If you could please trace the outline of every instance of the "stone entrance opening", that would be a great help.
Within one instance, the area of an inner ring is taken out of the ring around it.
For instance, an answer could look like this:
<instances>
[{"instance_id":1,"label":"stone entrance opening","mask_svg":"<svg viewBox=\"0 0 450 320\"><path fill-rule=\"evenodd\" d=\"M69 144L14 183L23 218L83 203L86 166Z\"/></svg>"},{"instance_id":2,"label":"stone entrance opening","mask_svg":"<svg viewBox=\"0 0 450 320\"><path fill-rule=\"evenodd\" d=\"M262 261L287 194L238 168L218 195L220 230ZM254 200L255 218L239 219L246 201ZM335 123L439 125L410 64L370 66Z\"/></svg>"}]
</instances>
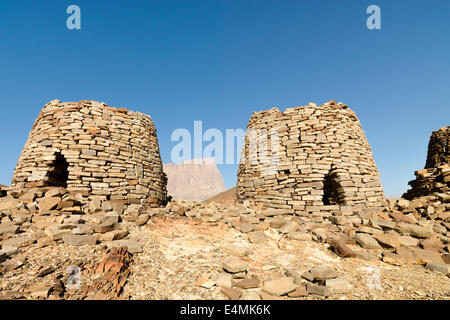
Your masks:
<instances>
[{"instance_id":1,"label":"stone entrance opening","mask_svg":"<svg viewBox=\"0 0 450 320\"><path fill-rule=\"evenodd\" d=\"M325 176L323 184L323 197L322 201L324 205L342 205L343 203L342 199L341 199L339 191L340 185L336 178L336 175L331 172L330 172Z\"/></svg>"},{"instance_id":2,"label":"stone entrance opening","mask_svg":"<svg viewBox=\"0 0 450 320\"><path fill-rule=\"evenodd\" d=\"M69 173L68 170L69 164L65 158L61 153L57 153L55 156L55 160L52 162L51 167L48 173L48 178L49 178L48 182L49 186L62 187L67 187L67 182Z\"/></svg>"}]
</instances>

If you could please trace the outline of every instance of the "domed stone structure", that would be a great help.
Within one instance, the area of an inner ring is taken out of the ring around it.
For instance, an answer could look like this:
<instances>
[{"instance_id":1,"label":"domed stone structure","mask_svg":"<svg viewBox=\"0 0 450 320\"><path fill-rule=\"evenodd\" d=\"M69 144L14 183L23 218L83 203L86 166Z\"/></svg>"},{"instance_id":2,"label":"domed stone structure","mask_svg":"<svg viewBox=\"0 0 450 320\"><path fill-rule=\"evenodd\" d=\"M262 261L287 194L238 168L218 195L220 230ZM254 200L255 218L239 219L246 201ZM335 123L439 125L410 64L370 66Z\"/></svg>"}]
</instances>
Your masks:
<instances>
[{"instance_id":1,"label":"domed stone structure","mask_svg":"<svg viewBox=\"0 0 450 320\"><path fill-rule=\"evenodd\" d=\"M150 116L137 112L129 111L123 108L117 109L95 101L65 102L54 100L44 106L33 126L16 166L11 186L21 188L56 186L64 187L71 192L99 196L107 200L125 203L147 203L156 206L166 203L167 198L166 186L167 179L162 167L156 131Z\"/></svg>"},{"instance_id":2,"label":"domed stone structure","mask_svg":"<svg viewBox=\"0 0 450 320\"><path fill-rule=\"evenodd\" d=\"M240 202L247 200L251 205L267 208L285 209L298 214L342 209L342 207L363 208L383 206L384 194L377 169L372 156L372 152L356 114L344 104L331 101L319 107L312 103L303 107L288 108L283 112L276 108L253 113L248 124L238 172L237 197Z\"/></svg>"}]
</instances>

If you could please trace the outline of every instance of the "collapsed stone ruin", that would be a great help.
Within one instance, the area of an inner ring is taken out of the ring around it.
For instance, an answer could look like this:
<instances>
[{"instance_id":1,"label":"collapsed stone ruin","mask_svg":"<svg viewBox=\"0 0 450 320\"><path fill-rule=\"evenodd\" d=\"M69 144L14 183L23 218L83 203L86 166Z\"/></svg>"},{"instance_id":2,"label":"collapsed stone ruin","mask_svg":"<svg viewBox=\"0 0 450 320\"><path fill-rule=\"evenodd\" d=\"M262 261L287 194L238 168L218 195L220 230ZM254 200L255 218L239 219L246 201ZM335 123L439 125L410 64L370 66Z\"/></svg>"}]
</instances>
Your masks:
<instances>
[{"instance_id":1,"label":"collapsed stone ruin","mask_svg":"<svg viewBox=\"0 0 450 320\"><path fill-rule=\"evenodd\" d=\"M166 203L167 196L166 187L167 179L164 172L160 156L156 130L150 116L121 108L117 109L95 101L65 102L54 100L44 106L34 124L18 161L11 184L11 188L58 187L63 187L73 194L93 195L112 202L127 203L145 203L156 206Z\"/></svg>"},{"instance_id":2,"label":"collapsed stone ruin","mask_svg":"<svg viewBox=\"0 0 450 320\"><path fill-rule=\"evenodd\" d=\"M416 179L409 182L411 189L406 192L402 197L410 200L419 197L442 193L443 194L450 194L450 128L448 125L447 127L443 127L436 131L433 131L428 144L428 150L425 168L415 172Z\"/></svg>"},{"instance_id":3,"label":"collapsed stone ruin","mask_svg":"<svg viewBox=\"0 0 450 320\"><path fill-rule=\"evenodd\" d=\"M238 172L237 197L240 202L247 200L252 205L258 205L262 207L292 210L296 213L310 213L350 206L354 208L379 207L383 206L384 196L377 168L373 159L371 149L356 114L344 104L331 101L319 107L312 103L303 107L288 108L283 112L276 108L253 113L249 122ZM253 133L262 140L265 132L269 136L266 143L255 142L255 137L251 137L249 133ZM267 169L276 164L276 173ZM258 159L268 159L271 161L258 161Z\"/></svg>"}]
</instances>

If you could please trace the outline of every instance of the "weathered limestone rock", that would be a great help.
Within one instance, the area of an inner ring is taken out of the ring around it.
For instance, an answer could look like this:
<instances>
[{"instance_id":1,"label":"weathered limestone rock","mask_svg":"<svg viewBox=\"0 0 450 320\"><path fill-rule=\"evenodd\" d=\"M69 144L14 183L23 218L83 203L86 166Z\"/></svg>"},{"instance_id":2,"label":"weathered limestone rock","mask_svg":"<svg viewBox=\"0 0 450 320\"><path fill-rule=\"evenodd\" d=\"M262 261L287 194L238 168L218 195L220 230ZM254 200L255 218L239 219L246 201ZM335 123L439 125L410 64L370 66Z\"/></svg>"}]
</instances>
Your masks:
<instances>
[{"instance_id":1,"label":"weathered limestone rock","mask_svg":"<svg viewBox=\"0 0 450 320\"><path fill-rule=\"evenodd\" d=\"M304 232L291 232L293 233L289 233L288 236L291 239L293 239L301 241L311 241L312 239L312 238L311 234Z\"/></svg>"},{"instance_id":2,"label":"weathered limestone rock","mask_svg":"<svg viewBox=\"0 0 450 320\"><path fill-rule=\"evenodd\" d=\"M225 295L228 299L233 300L237 300L241 297L242 293L240 290L233 288L223 288L221 291L221 293Z\"/></svg>"},{"instance_id":3,"label":"weathered limestone rock","mask_svg":"<svg viewBox=\"0 0 450 320\"><path fill-rule=\"evenodd\" d=\"M384 196L377 169L375 165L370 147L355 113L344 104L331 101L318 107L314 103L303 107L288 108L283 112L275 108L265 111L253 113L249 121L238 171L237 198L240 202L248 201L251 206L287 210L292 213L303 214L304 212L313 213L328 209L329 205L360 207L382 207Z\"/></svg>"},{"instance_id":4,"label":"weathered limestone rock","mask_svg":"<svg viewBox=\"0 0 450 320\"><path fill-rule=\"evenodd\" d=\"M143 249L141 244L134 240L119 240L118 245L123 247L127 247L128 251L129 252L133 254L143 252Z\"/></svg>"},{"instance_id":5,"label":"weathered limestone rock","mask_svg":"<svg viewBox=\"0 0 450 320\"><path fill-rule=\"evenodd\" d=\"M318 267L313 268L309 271L314 281L320 281L325 280L332 279L337 277L337 273L335 270L325 267L320 266Z\"/></svg>"},{"instance_id":6,"label":"weathered limestone rock","mask_svg":"<svg viewBox=\"0 0 450 320\"><path fill-rule=\"evenodd\" d=\"M397 230L402 233L405 234L405 233L415 237L421 238L425 238L433 236L434 234L433 230L425 227L408 223L400 222L398 223L397 224Z\"/></svg>"},{"instance_id":7,"label":"weathered limestone rock","mask_svg":"<svg viewBox=\"0 0 450 320\"><path fill-rule=\"evenodd\" d=\"M383 262L393 265L395 265L400 266L407 262L406 261L403 257L396 253L390 252L385 252L383 255L383 259L382 257Z\"/></svg>"},{"instance_id":8,"label":"weathered limestone rock","mask_svg":"<svg viewBox=\"0 0 450 320\"><path fill-rule=\"evenodd\" d=\"M432 250L420 249L416 248L412 248L412 251L417 258L417 263L425 265L428 263L442 263L444 262L439 252Z\"/></svg>"},{"instance_id":9,"label":"weathered limestone rock","mask_svg":"<svg viewBox=\"0 0 450 320\"><path fill-rule=\"evenodd\" d=\"M327 297L333 294L333 292L331 288L327 286L323 286L312 283L308 283L307 286L307 292L310 294L314 294Z\"/></svg>"},{"instance_id":10,"label":"weathered limestone rock","mask_svg":"<svg viewBox=\"0 0 450 320\"><path fill-rule=\"evenodd\" d=\"M343 258L349 257L356 257L357 255L353 250L348 247L344 240L338 239L330 239L329 243L335 253L339 256Z\"/></svg>"},{"instance_id":11,"label":"weathered limestone rock","mask_svg":"<svg viewBox=\"0 0 450 320\"><path fill-rule=\"evenodd\" d=\"M295 290L288 294L288 295L290 298L294 298L303 297L308 295L308 293L305 286L301 285L300 284Z\"/></svg>"},{"instance_id":12,"label":"weathered limestone rock","mask_svg":"<svg viewBox=\"0 0 450 320\"><path fill-rule=\"evenodd\" d=\"M205 200L226 190L222 176L216 165L215 161L211 158L201 159L188 160L179 164L168 163L163 165L164 171L167 175L167 190L169 195L174 199L179 199L199 201Z\"/></svg>"},{"instance_id":13,"label":"weathered limestone rock","mask_svg":"<svg viewBox=\"0 0 450 320\"><path fill-rule=\"evenodd\" d=\"M19 252L19 248L18 247L13 245L4 244L3 243L2 248L0 251L0 256L4 256L4 258L13 256L14 255ZM0 260L2 259L1 257Z\"/></svg>"},{"instance_id":14,"label":"weathered limestone rock","mask_svg":"<svg viewBox=\"0 0 450 320\"><path fill-rule=\"evenodd\" d=\"M264 282L263 290L268 293L272 295L280 296L285 295L296 290L297 285L294 284L293 279L294 278L287 277L283 277L283 278L267 281Z\"/></svg>"},{"instance_id":15,"label":"weathered limestone rock","mask_svg":"<svg viewBox=\"0 0 450 320\"><path fill-rule=\"evenodd\" d=\"M9 234L14 234L18 232L19 228L20 227L11 223L3 223L1 224L0 225L0 236L6 235Z\"/></svg>"},{"instance_id":16,"label":"weathered limestone rock","mask_svg":"<svg viewBox=\"0 0 450 320\"><path fill-rule=\"evenodd\" d=\"M78 246L89 245L95 245L97 242L97 237L96 237L92 235L81 235L67 234L63 234L62 238L64 242L70 245Z\"/></svg>"},{"instance_id":17,"label":"weathered limestone rock","mask_svg":"<svg viewBox=\"0 0 450 320\"><path fill-rule=\"evenodd\" d=\"M257 294L253 292L245 292L241 297L240 299L243 300L261 300L261 297Z\"/></svg>"},{"instance_id":18,"label":"weathered limestone rock","mask_svg":"<svg viewBox=\"0 0 450 320\"><path fill-rule=\"evenodd\" d=\"M330 288L332 293L335 294L341 294L346 293L349 291L350 287L350 285L346 279L338 278L334 279L329 279L325 281L325 283L326 287Z\"/></svg>"},{"instance_id":19,"label":"weathered limestone rock","mask_svg":"<svg viewBox=\"0 0 450 320\"><path fill-rule=\"evenodd\" d=\"M289 222L285 224L280 228L280 231L283 233L289 233L294 232L298 230L298 224L295 222Z\"/></svg>"},{"instance_id":20,"label":"weathered limestone rock","mask_svg":"<svg viewBox=\"0 0 450 320\"><path fill-rule=\"evenodd\" d=\"M411 237L412 236L401 236L399 237L400 245L407 247L412 246L418 246L419 242L419 239Z\"/></svg>"},{"instance_id":21,"label":"weathered limestone rock","mask_svg":"<svg viewBox=\"0 0 450 320\"><path fill-rule=\"evenodd\" d=\"M253 231L255 227L254 226L253 224L247 223L242 223L244 224L239 224L239 230L244 233L248 233Z\"/></svg>"},{"instance_id":22,"label":"weathered limestone rock","mask_svg":"<svg viewBox=\"0 0 450 320\"><path fill-rule=\"evenodd\" d=\"M84 235L82 234L88 235L92 234L94 231L94 226L89 224L79 224L81 225L77 225L77 227L73 229L72 228L72 233L75 234Z\"/></svg>"},{"instance_id":23,"label":"weathered limestone rock","mask_svg":"<svg viewBox=\"0 0 450 320\"><path fill-rule=\"evenodd\" d=\"M381 246L390 249L394 249L399 247L401 242L400 241L400 237L395 235L387 234L379 234L377 235L373 235L374 238L378 241Z\"/></svg>"},{"instance_id":24,"label":"weathered limestone rock","mask_svg":"<svg viewBox=\"0 0 450 320\"><path fill-rule=\"evenodd\" d=\"M249 241L254 244L264 243L268 239L265 233L261 231L256 231L249 233Z\"/></svg>"},{"instance_id":25,"label":"weathered limestone rock","mask_svg":"<svg viewBox=\"0 0 450 320\"><path fill-rule=\"evenodd\" d=\"M149 215L145 214L141 214L136 220L136 222L135 220L137 226L141 226L146 224L149 220L150 219Z\"/></svg>"},{"instance_id":26,"label":"weathered limestone rock","mask_svg":"<svg viewBox=\"0 0 450 320\"><path fill-rule=\"evenodd\" d=\"M450 126L443 127L436 131L433 131L429 141L427 157L425 169L416 171L415 173L416 179L409 182L411 189L406 192L403 197L410 200L419 197L437 193L441 193L450 196Z\"/></svg>"},{"instance_id":27,"label":"weathered limestone rock","mask_svg":"<svg viewBox=\"0 0 450 320\"><path fill-rule=\"evenodd\" d=\"M246 256L250 251L250 249L237 246L233 245L228 245L224 247L223 246L223 251L230 254L235 256L242 257Z\"/></svg>"},{"instance_id":28,"label":"weathered limestone rock","mask_svg":"<svg viewBox=\"0 0 450 320\"><path fill-rule=\"evenodd\" d=\"M19 248L27 246L32 244L36 242L36 238L29 234L25 234L18 237L12 238L11 238L3 242L2 248L5 246L10 246Z\"/></svg>"},{"instance_id":29,"label":"weathered limestone rock","mask_svg":"<svg viewBox=\"0 0 450 320\"><path fill-rule=\"evenodd\" d=\"M0 211L9 210L16 208L19 204L19 203L16 199L9 197L7 197L0 200Z\"/></svg>"},{"instance_id":30,"label":"weathered limestone rock","mask_svg":"<svg viewBox=\"0 0 450 320\"><path fill-rule=\"evenodd\" d=\"M257 288L259 287L260 281L258 278L247 278L249 279L244 279L235 283L235 285L236 287L244 289Z\"/></svg>"},{"instance_id":31,"label":"weathered limestone rock","mask_svg":"<svg viewBox=\"0 0 450 320\"><path fill-rule=\"evenodd\" d=\"M442 273L446 275L450 275L450 265L445 263L429 262L425 265L428 269L436 271Z\"/></svg>"},{"instance_id":32,"label":"weathered limestone rock","mask_svg":"<svg viewBox=\"0 0 450 320\"><path fill-rule=\"evenodd\" d=\"M128 231L124 230L115 230L101 234L100 235L100 240L103 241L109 241L118 240L122 239L128 235Z\"/></svg>"},{"instance_id":33,"label":"weathered limestone rock","mask_svg":"<svg viewBox=\"0 0 450 320\"><path fill-rule=\"evenodd\" d=\"M70 192L96 196L115 202L130 203L147 203L153 206L159 206L165 204L167 200L166 184L167 180L161 161L155 127L150 117L142 113L129 111L123 108L117 109L95 101L65 102L54 100L44 106L33 126L17 164L11 184L12 188L29 188L46 186L65 187ZM59 197L57 189L45 196L49 199L40 202L40 211L46 211L53 209ZM94 211L98 211L98 201L89 208ZM30 194L25 197L27 203L34 197ZM71 207L66 202L64 207Z\"/></svg>"},{"instance_id":34,"label":"weathered limestone rock","mask_svg":"<svg viewBox=\"0 0 450 320\"><path fill-rule=\"evenodd\" d=\"M220 273L218 274L217 274L215 279L215 283L217 287L230 288L232 287L233 283L233 279L231 274L225 273Z\"/></svg>"},{"instance_id":35,"label":"weathered limestone rock","mask_svg":"<svg viewBox=\"0 0 450 320\"><path fill-rule=\"evenodd\" d=\"M46 213L51 210L53 210L57 208L61 201L62 200L58 197L45 197L39 200L38 204L40 212L45 213Z\"/></svg>"},{"instance_id":36,"label":"weathered limestone rock","mask_svg":"<svg viewBox=\"0 0 450 320\"><path fill-rule=\"evenodd\" d=\"M236 273L240 272L247 271L248 266L247 263L240 259L236 257L232 257L223 262L222 266L224 270L230 273Z\"/></svg>"},{"instance_id":37,"label":"weathered limestone rock","mask_svg":"<svg viewBox=\"0 0 450 320\"><path fill-rule=\"evenodd\" d=\"M370 235L365 233L357 233L354 238L356 242L362 246L363 248L370 249L381 249L381 247L377 241Z\"/></svg>"},{"instance_id":38,"label":"weathered limestone rock","mask_svg":"<svg viewBox=\"0 0 450 320\"><path fill-rule=\"evenodd\" d=\"M71 231L70 229L62 229L60 225L54 225L47 227L45 230L45 234L51 238L51 239L56 241L59 240L63 239L63 236L72 232Z\"/></svg>"},{"instance_id":39,"label":"weathered limestone rock","mask_svg":"<svg viewBox=\"0 0 450 320\"><path fill-rule=\"evenodd\" d=\"M105 233L109 231L113 230L115 225L114 222L109 221L105 221L98 225L95 225L94 227L94 231L98 233Z\"/></svg>"}]
</instances>

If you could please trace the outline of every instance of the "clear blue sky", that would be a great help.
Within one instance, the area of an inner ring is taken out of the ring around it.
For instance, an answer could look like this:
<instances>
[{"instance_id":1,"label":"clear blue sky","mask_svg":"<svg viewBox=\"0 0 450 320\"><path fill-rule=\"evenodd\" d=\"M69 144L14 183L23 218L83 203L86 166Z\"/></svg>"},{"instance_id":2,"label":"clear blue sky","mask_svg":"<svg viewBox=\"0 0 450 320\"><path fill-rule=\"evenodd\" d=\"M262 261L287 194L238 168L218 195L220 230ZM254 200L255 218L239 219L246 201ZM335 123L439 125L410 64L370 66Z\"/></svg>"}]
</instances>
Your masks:
<instances>
[{"instance_id":1,"label":"clear blue sky","mask_svg":"<svg viewBox=\"0 0 450 320\"><path fill-rule=\"evenodd\" d=\"M192 129L194 120L202 120L204 129L245 128L252 112L276 106L281 108L304 105L311 101L321 104L331 99L346 103L357 113L372 149L386 195L401 195L407 188L407 182L414 177L413 172L424 167L429 133L450 123L450 0L423 1L295 0L217 0L105 1L70 0L44 1L0 0L0 100L2 111L0 119L1 155L0 183L9 185L16 162L34 121L44 104L56 98L66 102L87 99L103 101L112 106L124 107L150 114L156 123L163 162L170 162L170 152L175 143L170 141L171 132L177 128ZM73 3L81 7L82 30L67 30L66 25L66 8ZM371 3L381 7L381 30L368 30L366 26L366 9ZM220 165L227 188L235 185L237 165Z\"/></svg>"}]
</instances>

